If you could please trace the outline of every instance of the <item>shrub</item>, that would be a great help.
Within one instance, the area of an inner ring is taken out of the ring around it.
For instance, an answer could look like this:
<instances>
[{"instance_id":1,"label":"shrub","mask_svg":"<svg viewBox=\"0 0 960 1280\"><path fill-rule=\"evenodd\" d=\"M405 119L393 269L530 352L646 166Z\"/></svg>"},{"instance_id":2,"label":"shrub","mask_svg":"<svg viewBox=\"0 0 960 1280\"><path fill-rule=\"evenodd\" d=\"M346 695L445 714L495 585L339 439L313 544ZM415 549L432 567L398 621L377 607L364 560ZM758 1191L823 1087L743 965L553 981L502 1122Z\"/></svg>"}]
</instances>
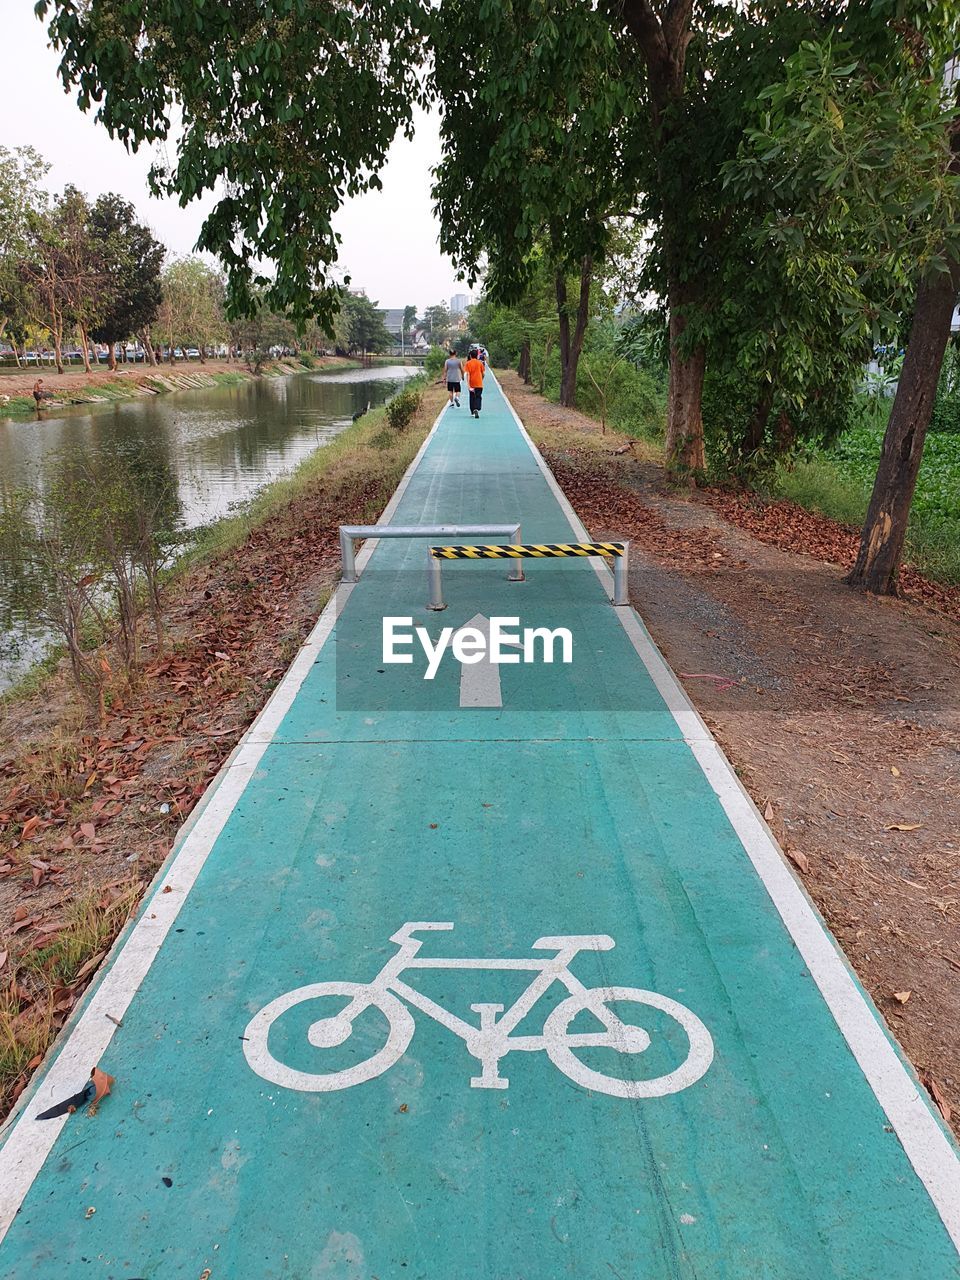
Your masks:
<instances>
[{"instance_id":1,"label":"shrub","mask_svg":"<svg viewBox=\"0 0 960 1280\"><path fill-rule=\"evenodd\" d=\"M316 362L312 354L308 352L302 352L298 354L300 363L306 370L313 370L316 366Z\"/></svg>"},{"instance_id":2,"label":"shrub","mask_svg":"<svg viewBox=\"0 0 960 1280\"><path fill-rule=\"evenodd\" d=\"M395 429L400 430L408 426L414 416L419 409L422 401L422 390L418 387L408 386L389 401L386 408L387 416L390 426Z\"/></svg>"},{"instance_id":3,"label":"shrub","mask_svg":"<svg viewBox=\"0 0 960 1280\"><path fill-rule=\"evenodd\" d=\"M437 376L442 369L447 358L447 350L440 346L432 346L425 357L424 366L426 372L430 375Z\"/></svg>"}]
</instances>

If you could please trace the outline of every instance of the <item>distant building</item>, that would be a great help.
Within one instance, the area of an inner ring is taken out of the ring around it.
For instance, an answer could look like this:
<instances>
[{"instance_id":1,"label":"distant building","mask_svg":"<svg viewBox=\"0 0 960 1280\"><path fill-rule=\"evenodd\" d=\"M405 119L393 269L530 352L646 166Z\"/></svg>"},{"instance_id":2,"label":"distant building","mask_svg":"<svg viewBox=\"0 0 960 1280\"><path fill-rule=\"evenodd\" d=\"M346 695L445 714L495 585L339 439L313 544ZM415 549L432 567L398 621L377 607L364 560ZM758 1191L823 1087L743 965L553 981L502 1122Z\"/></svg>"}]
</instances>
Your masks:
<instances>
[{"instance_id":1,"label":"distant building","mask_svg":"<svg viewBox=\"0 0 960 1280\"><path fill-rule=\"evenodd\" d=\"M382 312L385 327L389 333L393 336L399 345L403 328L404 308L397 309L387 309Z\"/></svg>"},{"instance_id":2,"label":"distant building","mask_svg":"<svg viewBox=\"0 0 960 1280\"><path fill-rule=\"evenodd\" d=\"M463 293L459 293L450 297L450 309L451 313L454 317L463 315L471 305L471 300L469 295Z\"/></svg>"}]
</instances>

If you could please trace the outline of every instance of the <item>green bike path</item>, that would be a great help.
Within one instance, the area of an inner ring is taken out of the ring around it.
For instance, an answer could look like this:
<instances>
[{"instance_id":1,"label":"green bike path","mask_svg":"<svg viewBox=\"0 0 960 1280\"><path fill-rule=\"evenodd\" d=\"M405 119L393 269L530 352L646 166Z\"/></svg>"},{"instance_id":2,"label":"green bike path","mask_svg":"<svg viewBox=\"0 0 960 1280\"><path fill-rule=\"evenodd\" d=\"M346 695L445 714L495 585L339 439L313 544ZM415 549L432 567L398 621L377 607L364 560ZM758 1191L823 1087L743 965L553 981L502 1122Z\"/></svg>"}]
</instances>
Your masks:
<instances>
[{"instance_id":1,"label":"green bike path","mask_svg":"<svg viewBox=\"0 0 960 1280\"><path fill-rule=\"evenodd\" d=\"M142 910L27 1095L0 1148L0 1277L231 1280L937 1280L960 1276L960 1165L956 1149L717 748L631 610L612 606L608 574L585 560L526 561L527 582L509 583L504 562L445 564L446 612L427 612L424 542L384 541L362 553L359 583L342 588L187 828ZM566 542L585 535L492 379L479 421L454 408L444 411L386 514L394 524L521 521L525 542ZM417 650L410 665L382 661L382 617L408 617L434 637L479 615L571 630L574 661L500 666L500 706L460 706L462 667L448 653L431 682ZM95 1062L117 1082L97 1113L40 1121L38 1113L79 1089Z\"/></svg>"}]
</instances>

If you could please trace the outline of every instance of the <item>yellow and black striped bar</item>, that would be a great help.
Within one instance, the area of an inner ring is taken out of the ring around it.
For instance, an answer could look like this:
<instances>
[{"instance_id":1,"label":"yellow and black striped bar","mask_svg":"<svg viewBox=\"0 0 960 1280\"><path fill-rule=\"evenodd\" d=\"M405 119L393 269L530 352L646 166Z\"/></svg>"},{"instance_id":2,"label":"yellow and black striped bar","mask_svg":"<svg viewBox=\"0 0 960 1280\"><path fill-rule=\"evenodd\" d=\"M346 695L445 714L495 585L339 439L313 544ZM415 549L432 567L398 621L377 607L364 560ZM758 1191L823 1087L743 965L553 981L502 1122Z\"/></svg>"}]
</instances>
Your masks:
<instances>
[{"instance_id":1,"label":"yellow and black striped bar","mask_svg":"<svg viewBox=\"0 0 960 1280\"><path fill-rule=\"evenodd\" d=\"M433 558L451 560L460 558L471 559L586 557L596 556L611 557L624 556L624 542L604 542L600 543L506 545L483 545L431 546L430 553Z\"/></svg>"}]
</instances>

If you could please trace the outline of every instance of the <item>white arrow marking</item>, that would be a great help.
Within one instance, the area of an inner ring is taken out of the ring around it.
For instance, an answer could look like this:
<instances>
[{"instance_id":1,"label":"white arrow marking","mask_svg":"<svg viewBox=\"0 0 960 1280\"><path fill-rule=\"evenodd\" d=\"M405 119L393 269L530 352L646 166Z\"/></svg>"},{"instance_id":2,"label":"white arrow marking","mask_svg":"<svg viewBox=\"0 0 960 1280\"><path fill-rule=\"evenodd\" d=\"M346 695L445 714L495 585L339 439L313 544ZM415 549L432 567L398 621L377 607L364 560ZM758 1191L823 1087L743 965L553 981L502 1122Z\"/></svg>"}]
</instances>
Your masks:
<instances>
[{"instance_id":1,"label":"white arrow marking","mask_svg":"<svg viewBox=\"0 0 960 1280\"><path fill-rule=\"evenodd\" d=\"M459 704L461 708L502 708L501 686L498 663L490 661L490 621L483 615L478 613L471 619L451 639L451 644L461 632L467 630L479 632L485 639L484 656L475 663L461 663L460 693ZM512 643L513 647L521 647L519 642L508 642L504 640L503 644Z\"/></svg>"}]
</instances>

